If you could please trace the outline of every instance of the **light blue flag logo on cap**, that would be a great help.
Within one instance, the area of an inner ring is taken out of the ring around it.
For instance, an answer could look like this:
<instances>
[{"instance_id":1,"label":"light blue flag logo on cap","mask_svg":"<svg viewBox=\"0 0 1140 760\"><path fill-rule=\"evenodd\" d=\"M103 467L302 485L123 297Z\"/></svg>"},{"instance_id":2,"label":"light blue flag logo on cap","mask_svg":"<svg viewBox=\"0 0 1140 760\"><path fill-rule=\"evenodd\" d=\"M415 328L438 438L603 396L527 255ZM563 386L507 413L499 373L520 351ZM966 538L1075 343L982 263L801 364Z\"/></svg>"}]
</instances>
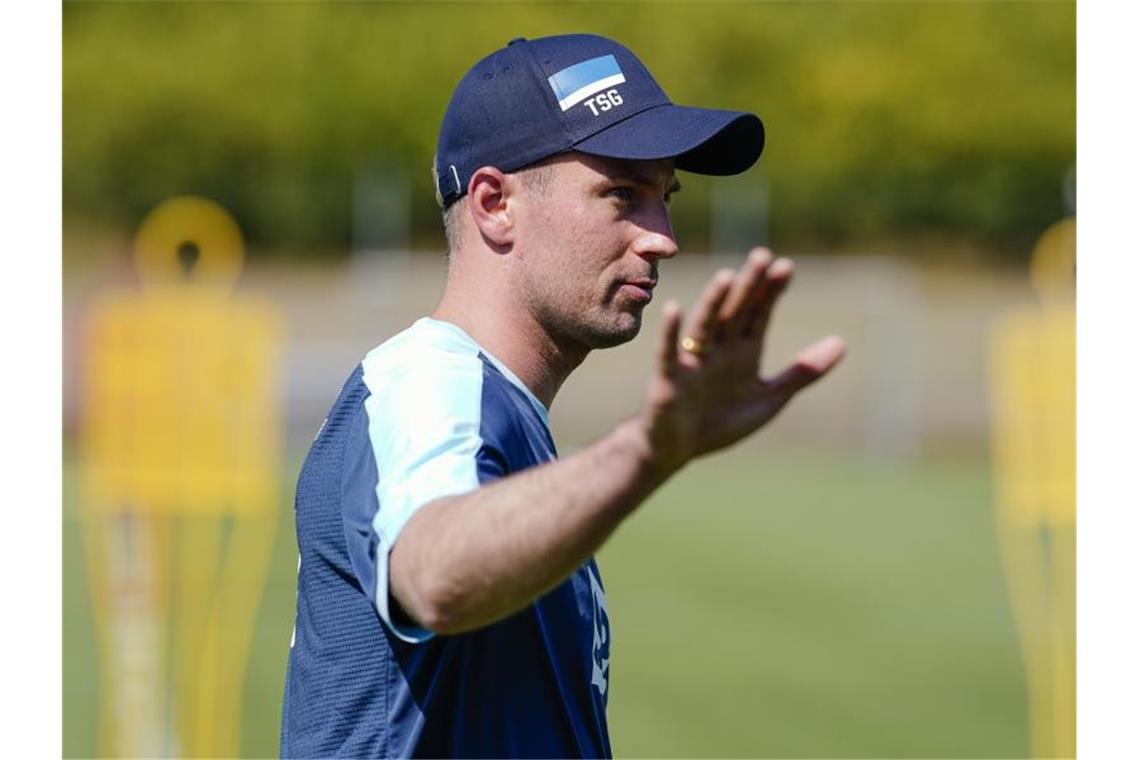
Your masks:
<instances>
[{"instance_id":1,"label":"light blue flag logo on cap","mask_svg":"<svg viewBox=\"0 0 1140 760\"><path fill-rule=\"evenodd\" d=\"M559 103L561 110L565 111L598 92L626 81L614 55L606 55L572 65L561 70L547 79Z\"/></svg>"}]
</instances>

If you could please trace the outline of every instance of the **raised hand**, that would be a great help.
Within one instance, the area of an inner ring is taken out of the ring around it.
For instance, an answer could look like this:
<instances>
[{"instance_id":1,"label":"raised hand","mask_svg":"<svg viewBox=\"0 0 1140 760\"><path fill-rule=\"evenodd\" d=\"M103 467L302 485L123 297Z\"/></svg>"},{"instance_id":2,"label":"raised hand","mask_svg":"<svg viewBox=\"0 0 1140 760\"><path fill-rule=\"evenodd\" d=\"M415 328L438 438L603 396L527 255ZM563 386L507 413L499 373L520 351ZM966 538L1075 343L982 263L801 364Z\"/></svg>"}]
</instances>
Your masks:
<instances>
[{"instance_id":1,"label":"raised hand","mask_svg":"<svg viewBox=\"0 0 1140 760\"><path fill-rule=\"evenodd\" d=\"M787 258L774 259L766 248L754 248L740 271L722 270L712 278L697 302L682 338L683 313L679 304L671 301L664 306L664 323L658 351L657 368L649 386L643 417L655 461L669 471L681 468L688 460L733 444L763 426L780 411L795 394L827 373L845 355L844 341L834 335L819 340L802 350L787 369L766 379L761 373L763 345L773 306L790 281L794 266Z\"/></svg>"}]
</instances>

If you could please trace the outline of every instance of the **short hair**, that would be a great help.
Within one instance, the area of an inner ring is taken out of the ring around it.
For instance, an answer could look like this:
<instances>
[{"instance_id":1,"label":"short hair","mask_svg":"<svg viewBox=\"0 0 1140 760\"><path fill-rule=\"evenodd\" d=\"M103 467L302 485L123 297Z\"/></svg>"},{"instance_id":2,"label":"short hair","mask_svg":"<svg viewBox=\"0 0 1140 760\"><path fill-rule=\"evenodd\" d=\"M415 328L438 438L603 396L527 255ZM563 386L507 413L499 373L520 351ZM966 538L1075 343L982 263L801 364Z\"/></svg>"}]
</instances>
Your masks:
<instances>
[{"instance_id":1,"label":"short hair","mask_svg":"<svg viewBox=\"0 0 1140 760\"><path fill-rule=\"evenodd\" d=\"M468 196L465 194L444 208L442 196L439 189L439 179L436 160L433 156L431 171L436 200L442 208L442 218L446 241L448 257L455 250L460 242L464 215L463 210L468 202ZM544 160L509 173L514 176L518 176L527 189L541 196L546 195L550 187L553 170L549 160Z\"/></svg>"}]
</instances>

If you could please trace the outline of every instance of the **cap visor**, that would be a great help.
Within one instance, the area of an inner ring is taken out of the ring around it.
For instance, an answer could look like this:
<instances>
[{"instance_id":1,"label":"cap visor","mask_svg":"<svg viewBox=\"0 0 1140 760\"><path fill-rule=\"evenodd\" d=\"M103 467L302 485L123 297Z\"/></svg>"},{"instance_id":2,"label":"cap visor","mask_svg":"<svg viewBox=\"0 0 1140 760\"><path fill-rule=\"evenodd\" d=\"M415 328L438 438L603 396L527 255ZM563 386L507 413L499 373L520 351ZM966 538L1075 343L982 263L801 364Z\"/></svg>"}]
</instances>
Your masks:
<instances>
[{"instance_id":1,"label":"cap visor","mask_svg":"<svg viewBox=\"0 0 1140 760\"><path fill-rule=\"evenodd\" d=\"M680 106L669 104L647 109L613 125L575 144L572 149L588 154L621 159L646 160L675 158L677 169L707 175L733 175L745 171L758 160L764 145L764 129L760 118L750 113Z\"/></svg>"}]
</instances>

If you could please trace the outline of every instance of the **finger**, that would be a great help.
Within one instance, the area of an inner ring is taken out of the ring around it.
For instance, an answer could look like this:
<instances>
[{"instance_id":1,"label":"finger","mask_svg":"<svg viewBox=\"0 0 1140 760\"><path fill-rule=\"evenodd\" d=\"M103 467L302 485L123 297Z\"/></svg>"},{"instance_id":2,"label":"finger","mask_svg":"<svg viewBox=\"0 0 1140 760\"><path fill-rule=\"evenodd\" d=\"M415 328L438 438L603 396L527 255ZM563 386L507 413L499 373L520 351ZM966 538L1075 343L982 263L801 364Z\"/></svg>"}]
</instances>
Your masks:
<instances>
[{"instance_id":1,"label":"finger","mask_svg":"<svg viewBox=\"0 0 1140 760\"><path fill-rule=\"evenodd\" d=\"M720 318L724 327L725 338L734 338L740 335L746 327L745 317L760 288L765 283L765 273L773 259L771 252L765 248L754 248L750 253L727 298L720 311Z\"/></svg>"},{"instance_id":2,"label":"finger","mask_svg":"<svg viewBox=\"0 0 1140 760\"><path fill-rule=\"evenodd\" d=\"M663 321L658 351L658 363L660 371L667 377L675 376L678 366L678 342L683 311L679 304L675 301L668 301L663 308Z\"/></svg>"},{"instance_id":3,"label":"finger","mask_svg":"<svg viewBox=\"0 0 1140 760\"><path fill-rule=\"evenodd\" d=\"M711 279L698 301L694 311L688 335L700 344L710 348L719 336L719 311L735 279L735 271L726 269L720 271Z\"/></svg>"},{"instance_id":4,"label":"finger","mask_svg":"<svg viewBox=\"0 0 1140 760\"><path fill-rule=\"evenodd\" d=\"M776 377L766 383L768 387L778 393L789 397L824 376L842 359L846 352L846 346L843 340L836 336L828 336L810 345L798 354L791 365Z\"/></svg>"},{"instance_id":5,"label":"finger","mask_svg":"<svg viewBox=\"0 0 1140 760\"><path fill-rule=\"evenodd\" d=\"M794 273L794 263L789 259L781 258L774 261L766 270L764 279L753 300L746 318L744 334L757 337L762 341L764 337L774 304L786 289Z\"/></svg>"}]
</instances>

